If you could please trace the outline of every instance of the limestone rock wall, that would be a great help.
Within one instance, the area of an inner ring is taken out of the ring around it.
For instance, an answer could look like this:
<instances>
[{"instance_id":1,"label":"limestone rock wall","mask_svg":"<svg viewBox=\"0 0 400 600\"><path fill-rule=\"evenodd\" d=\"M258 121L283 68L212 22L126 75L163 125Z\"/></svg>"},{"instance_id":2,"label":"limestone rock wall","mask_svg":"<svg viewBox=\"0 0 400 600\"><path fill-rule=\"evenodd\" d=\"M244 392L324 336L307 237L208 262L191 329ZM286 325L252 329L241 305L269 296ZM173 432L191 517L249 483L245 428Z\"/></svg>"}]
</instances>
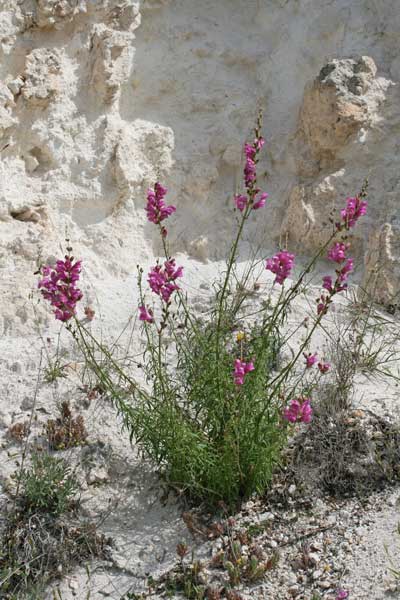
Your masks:
<instances>
[{"instance_id":1,"label":"limestone rock wall","mask_svg":"<svg viewBox=\"0 0 400 600\"><path fill-rule=\"evenodd\" d=\"M233 194L241 189L241 143L249 134L259 106L264 110L267 145L260 171L260 185L270 193L269 207L251 225L241 253L245 259L252 244L271 249L283 238L300 253L309 253L325 238L330 211L341 205L346 195L354 195L367 176L370 180L370 216L356 233L355 248L361 263L365 255L365 282L379 259L385 261L389 281L378 297L388 303L399 290L399 198L400 188L398 134L400 125L398 36L400 17L397 0L353 0L219 0L0 0L0 290L3 297L0 332L10 333L24 327L30 311L24 308L35 261L57 255L66 236L85 260L92 279L123 278L134 270L134 265L160 251L153 232L144 219L143 206L147 187L158 179L166 184L178 209L171 232L172 247L202 261L221 258L228 246L233 226L231 211Z\"/></svg>"}]
</instances>

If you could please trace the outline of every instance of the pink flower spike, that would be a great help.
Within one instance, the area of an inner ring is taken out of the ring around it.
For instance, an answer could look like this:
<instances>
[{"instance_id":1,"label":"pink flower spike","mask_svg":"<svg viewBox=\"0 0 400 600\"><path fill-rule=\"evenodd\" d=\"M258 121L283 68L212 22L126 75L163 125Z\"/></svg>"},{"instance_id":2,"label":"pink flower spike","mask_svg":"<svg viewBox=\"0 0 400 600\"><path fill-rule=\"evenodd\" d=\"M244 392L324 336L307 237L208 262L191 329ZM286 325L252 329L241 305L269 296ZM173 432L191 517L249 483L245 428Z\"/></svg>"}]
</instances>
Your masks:
<instances>
[{"instance_id":1,"label":"pink flower spike","mask_svg":"<svg viewBox=\"0 0 400 600\"><path fill-rule=\"evenodd\" d=\"M308 369L312 367L318 360L317 355L317 353L311 354L311 353L307 355L305 353L304 356L306 360L306 368Z\"/></svg>"},{"instance_id":2,"label":"pink flower spike","mask_svg":"<svg viewBox=\"0 0 400 600\"><path fill-rule=\"evenodd\" d=\"M343 225L339 224L336 226L340 230L344 226L347 230L355 226L357 222L360 217L366 214L368 205L368 202L357 197L346 198L346 207L340 211L341 218L342 218Z\"/></svg>"},{"instance_id":3,"label":"pink flower spike","mask_svg":"<svg viewBox=\"0 0 400 600\"><path fill-rule=\"evenodd\" d=\"M180 289L178 285L174 283L176 279L183 276L183 267L176 268L175 259L170 259L165 261L163 267L158 264L149 271L148 282L152 291L158 295L167 303L168 303L173 292Z\"/></svg>"},{"instance_id":4,"label":"pink flower spike","mask_svg":"<svg viewBox=\"0 0 400 600\"><path fill-rule=\"evenodd\" d=\"M254 203L252 207L255 211L256 210L265 206L266 200L268 197L268 193L262 193L259 199L255 202Z\"/></svg>"},{"instance_id":5,"label":"pink flower spike","mask_svg":"<svg viewBox=\"0 0 400 600\"><path fill-rule=\"evenodd\" d=\"M172 205L167 206L163 199L167 193L167 189L157 182L154 187L154 190L148 189L146 211L148 220L155 224L160 224L163 220L167 218L176 211L176 207Z\"/></svg>"},{"instance_id":6,"label":"pink flower spike","mask_svg":"<svg viewBox=\"0 0 400 600\"><path fill-rule=\"evenodd\" d=\"M321 374L325 374L330 370L331 366L329 362L319 361L317 367L318 365L318 368L321 373Z\"/></svg>"},{"instance_id":7,"label":"pink flower spike","mask_svg":"<svg viewBox=\"0 0 400 600\"><path fill-rule=\"evenodd\" d=\"M41 273L44 277L37 283L43 297L50 302L54 309L55 319L65 322L72 318L75 315L77 302L83 297L82 291L75 286L79 280L81 269L81 261L74 262L74 258L70 256L65 256L65 260L57 260L55 266L46 265L41 268Z\"/></svg>"},{"instance_id":8,"label":"pink flower spike","mask_svg":"<svg viewBox=\"0 0 400 600\"><path fill-rule=\"evenodd\" d=\"M150 323L154 323L154 319L150 310L147 310L145 306L141 305L140 307L139 305L139 320Z\"/></svg>"},{"instance_id":9,"label":"pink flower spike","mask_svg":"<svg viewBox=\"0 0 400 600\"><path fill-rule=\"evenodd\" d=\"M337 591L335 600L346 600L349 596L349 592L346 590L342 589L338 589Z\"/></svg>"},{"instance_id":10,"label":"pink flower spike","mask_svg":"<svg viewBox=\"0 0 400 600\"><path fill-rule=\"evenodd\" d=\"M241 212L243 212L247 205L248 200L247 196L241 195L237 195L235 196L235 200L236 208Z\"/></svg>"},{"instance_id":11,"label":"pink flower spike","mask_svg":"<svg viewBox=\"0 0 400 600\"><path fill-rule=\"evenodd\" d=\"M286 251L281 251L272 258L267 260L265 268L270 271L276 275L275 282L282 285L285 279L289 276L294 265L294 254L291 254Z\"/></svg>"}]
</instances>

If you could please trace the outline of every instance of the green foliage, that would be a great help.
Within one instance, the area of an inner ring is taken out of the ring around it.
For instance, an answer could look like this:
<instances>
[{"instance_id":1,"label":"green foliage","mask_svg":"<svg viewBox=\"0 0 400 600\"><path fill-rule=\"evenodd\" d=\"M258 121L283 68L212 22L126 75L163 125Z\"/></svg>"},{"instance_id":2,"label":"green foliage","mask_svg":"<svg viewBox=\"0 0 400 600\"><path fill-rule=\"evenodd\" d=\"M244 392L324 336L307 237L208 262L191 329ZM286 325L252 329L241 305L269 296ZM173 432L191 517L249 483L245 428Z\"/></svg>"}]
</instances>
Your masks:
<instances>
[{"instance_id":1,"label":"green foliage","mask_svg":"<svg viewBox=\"0 0 400 600\"><path fill-rule=\"evenodd\" d=\"M4 512L0 542L0 597L5 600L42 600L45 596L45 588L54 579L67 572L74 566L95 557L105 558L110 541L97 532L95 524L80 521L71 510L77 489L77 484L70 469L64 461L47 454L33 454L31 467L16 474L18 486L14 503Z\"/></svg>"},{"instance_id":2,"label":"green foliage","mask_svg":"<svg viewBox=\"0 0 400 600\"><path fill-rule=\"evenodd\" d=\"M24 510L28 511L29 513L44 512L54 515L59 515L66 511L70 506L72 500L78 489L77 482L71 471L70 466L62 459L54 457L46 453L37 453L32 455L32 464L30 468L22 470L17 476L20 488L20 496L18 500Z\"/></svg>"}]
</instances>

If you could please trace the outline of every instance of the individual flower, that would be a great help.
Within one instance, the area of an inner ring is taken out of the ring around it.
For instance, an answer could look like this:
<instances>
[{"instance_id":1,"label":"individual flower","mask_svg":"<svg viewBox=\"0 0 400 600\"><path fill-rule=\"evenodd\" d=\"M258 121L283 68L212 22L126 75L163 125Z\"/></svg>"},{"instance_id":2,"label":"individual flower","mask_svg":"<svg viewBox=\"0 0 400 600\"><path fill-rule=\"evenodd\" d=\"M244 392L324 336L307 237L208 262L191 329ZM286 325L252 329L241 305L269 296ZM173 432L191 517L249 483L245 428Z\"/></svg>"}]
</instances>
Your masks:
<instances>
[{"instance_id":1,"label":"individual flower","mask_svg":"<svg viewBox=\"0 0 400 600\"><path fill-rule=\"evenodd\" d=\"M331 293L332 291L333 293L333 281L331 276L324 276L323 279L323 283L322 287Z\"/></svg>"},{"instance_id":2,"label":"individual flower","mask_svg":"<svg viewBox=\"0 0 400 600\"><path fill-rule=\"evenodd\" d=\"M256 210L265 206L266 200L268 197L268 193L264 192L263 192L258 199L255 199L255 201L252 206L253 209Z\"/></svg>"},{"instance_id":3,"label":"individual flower","mask_svg":"<svg viewBox=\"0 0 400 600\"><path fill-rule=\"evenodd\" d=\"M54 314L56 319L64 322L67 321L75 315L76 305L83 295L80 289L76 287L80 277L81 267L81 261L74 262L74 257L66 255L64 260L57 260L55 266L46 265L41 268L42 279L38 281L38 286L44 298L49 301L54 308Z\"/></svg>"},{"instance_id":4,"label":"individual flower","mask_svg":"<svg viewBox=\"0 0 400 600\"><path fill-rule=\"evenodd\" d=\"M360 217L366 214L368 205L368 202L357 197L351 197L346 199L346 207L340 211L342 222L337 224L337 227L340 231L343 227L347 230L355 226L357 222Z\"/></svg>"},{"instance_id":5,"label":"individual flower","mask_svg":"<svg viewBox=\"0 0 400 600\"><path fill-rule=\"evenodd\" d=\"M261 149L262 145L258 148L259 145L257 140L256 139L253 145L246 142L244 145L244 152L247 159L254 160L258 149Z\"/></svg>"},{"instance_id":6,"label":"individual flower","mask_svg":"<svg viewBox=\"0 0 400 600\"><path fill-rule=\"evenodd\" d=\"M163 266L157 264L157 265L150 270L148 278L148 282L152 291L158 295L167 303L168 303L173 292L179 290L179 286L175 283L175 279L182 277L183 273L183 267L176 267L175 260L173 259L169 259L165 261Z\"/></svg>"},{"instance_id":7,"label":"individual flower","mask_svg":"<svg viewBox=\"0 0 400 600\"><path fill-rule=\"evenodd\" d=\"M261 150L263 147L265 143L265 139L263 137L259 137L254 140L254 146L255 146L257 150Z\"/></svg>"},{"instance_id":8,"label":"individual flower","mask_svg":"<svg viewBox=\"0 0 400 600\"><path fill-rule=\"evenodd\" d=\"M352 258L348 258L345 263L341 269L337 271L338 276L337 279L338 283L342 283L346 281L349 274L353 269L354 263L354 259Z\"/></svg>"},{"instance_id":9,"label":"individual flower","mask_svg":"<svg viewBox=\"0 0 400 600\"><path fill-rule=\"evenodd\" d=\"M310 399L306 398L303 402L301 406L300 413L300 421L307 423L307 424L311 422L313 412L312 409Z\"/></svg>"},{"instance_id":10,"label":"individual flower","mask_svg":"<svg viewBox=\"0 0 400 600\"><path fill-rule=\"evenodd\" d=\"M237 195L235 196L235 200L236 208L241 212L243 212L247 205L248 200L247 196L243 195Z\"/></svg>"},{"instance_id":11,"label":"individual flower","mask_svg":"<svg viewBox=\"0 0 400 600\"><path fill-rule=\"evenodd\" d=\"M285 279L289 276L294 265L294 254L291 254L285 250L277 253L273 258L267 259L265 268L270 271L276 275L275 282L282 285Z\"/></svg>"},{"instance_id":12,"label":"individual flower","mask_svg":"<svg viewBox=\"0 0 400 600\"><path fill-rule=\"evenodd\" d=\"M317 353L311 354L310 352L308 355L304 354L304 355L306 362L306 367L307 369L312 367L318 360Z\"/></svg>"},{"instance_id":13,"label":"individual flower","mask_svg":"<svg viewBox=\"0 0 400 600\"><path fill-rule=\"evenodd\" d=\"M249 372L253 371L255 367L252 361L247 363L237 358L234 362L234 383L237 385L243 385L245 375Z\"/></svg>"},{"instance_id":14,"label":"individual flower","mask_svg":"<svg viewBox=\"0 0 400 600\"><path fill-rule=\"evenodd\" d=\"M330 370L331 366L329 362L320 361L317 366L318 366L319 371L323 374L325 374Z\"/></svg>"},{"instance_id":15,"label":"individual flower","mask_svg":"<svg viewBox=\"0 0 400 600\"><path fill-rule=\"evenodd\" d=\"M334 262L341 263L346 260L346 252L349 247L349 244L345 244L341 242L336 242L328 252L328 258Z\"/></svg>"},{"instance_id":16,"label":"individual flower","mask_svg":"<svg viewBox=\"0 0 400 600\"><path fill-rule=\"evenodd\" d=\"M245 339L245 333L242 331L238 331L236 335L236 340L238 343Z\"/></svg>"},{"instance_id":17,"label":"individual flower","mask_svg":"<svg viewBox=\"0 0 400 600\"><path fill-rule=\"evenodd\" d=\"M160 224L163 220L167 218L176 211L176 207L172 205L167 206L163 199L168 191L160 183L156 183L153 190L149 188L147 195L147 203L146 207L147 217L149 221L156 224ZM163 227L163 236L165 237L167 230Z\"/></svg>"},{"instance_id":18,"label":"individual flower","mask_svg":"<svg viewBox=\"0 0 400 600\"><path fill-rule=\"evenodd\" d=\"M346 600L349 596L349 592L346 590L342 589L338 589L336 593L336 597L335 600Z\"/></svg>"},{"instance_id":19,"label":"individual flower","mask_svg":"<svg viewBox=\"0 0 400 600\"><path fill-rule=\"evenodd\" d=\"M311 403L309 398L296 398L291 401L289 405L285 409L283 413L283 417L288 421L292 423L300 422L309 423L312 417L312 410Z\"/></svg>"},{"instance_id":20,"label":"individual flower","mask_svg":"<svg viewBox=\"0 0 400 600\"><path fill-rule=\"evenodd\" d=\"M139 320L150 323L151 323L155 322L150 309L148 310L144 305L140 305L142 306L139 306Z\"/></svg>"}]
</instances>

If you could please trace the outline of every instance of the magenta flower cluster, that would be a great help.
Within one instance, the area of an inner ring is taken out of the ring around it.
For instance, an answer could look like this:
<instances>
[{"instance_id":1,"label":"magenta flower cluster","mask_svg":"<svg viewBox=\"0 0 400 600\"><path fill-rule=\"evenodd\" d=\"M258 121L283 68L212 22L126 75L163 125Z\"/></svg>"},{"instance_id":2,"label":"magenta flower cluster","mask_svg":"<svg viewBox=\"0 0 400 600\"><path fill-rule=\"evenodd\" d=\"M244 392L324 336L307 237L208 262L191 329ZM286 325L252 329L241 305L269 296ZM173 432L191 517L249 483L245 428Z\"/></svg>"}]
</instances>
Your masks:
<instances>
[{"instance_id":1,"label":"magenta flower cluster","mask_svg":"<svg viewBox=\"0 0 400 600\"><path fill-rule=\"evenodd\" d=\"M168 303L173 292L180 289L178 285L174 282L183 275L183 266L177 267L174 259L169 259L165 261L163 266L157 265L150 270L148 278L148 282L152 291L161 297L164 302Z\"/></svg>"},{"instance_id":2,"label":"magenta flower cluster","mask_svg":"<svg viewBox=\"0 0 400 600\"><path fill-rule=\"evenodd\" d=\"M277 253L273 258L267 259L265 268L270 271L276 275L275 279L275 283L283 284L285 280L290 275L292 268L293 270L295 256L285 250Z\"/></svg>"},{"instance_id":3,"label":"magenta flower cluster","mask_svg":"<svg viewBox=\"0 0 400 600\"><path fill-rule=\"evenodd\" d=\"M354 258L348 258L346 254L351 244L340 242L335 242L328 252L327 256L329 260L338 264L339 266L336 270L336 277L335 282L332 276L328 275L323 277L322 288L328 292L328 294L322 294L317 300L317 313L320 315L326 313L334 295L347 289L348 285L347 280L354 267ZM359 218L367 213L368 202L357 197L346 198L346 207L340 211L341 218L341 222L336 223L336 228L338 231L347 230L355 226Z\"/></svg>"},{"instance_id":4,"label":"magenta flower cluster","mask_svg":"<svg viewBox=\"0 0 400 600\"><path fill-rule=\"evenodd\" d=\"M296 398L291 401L289 405L285 409L283 415L286 420L292 423L301 422L310 423L312 416L312 410L311 403L309 398Z\"/></svg>"},{"instance_id":5,"label":"magenta flower cluster","mask_svg":"<svg viewBox=\"0 0 400 600\"><path fill-rule=\"evenodd\" d=\"M55 319L65 322L75 315L76 305L83 295L81 291L77 286L80 277L81 267L81 261L74 262L74 257L66 255L64 260L57 260L55 266L46 265L41 268L42 279L38 282L38 286L44 298L49 301L54 308Z\"/></svg>"},{"instance_id":6,"label":"magenta flower cluster","mask_svg":"<svg viewBox=\"0 0 400 600\"><path fill-rule=\"evenodd\" d=\"M157 182L154 186L154 190L149 189L147 195L147 203L146 207L147 217L149 221L155 224L162 224L160 223L176 211L176 207L173 205L165 205L164 198L167 193L167 189ZM167 236L167 230L162 226L162 235Z\"/></svg>"},{"instance_id":7,"label":"magenta flower cluster","mask_svg":"<svg viewBox=\"0 0 400 600\"><path fill-rule=\"evenodd\" d=\"M344 229L348 230L354 227L360 217L366 214L368 205L367 201L361 199L357 197L350 197L346 199L346 207L340 211L342 222L336 224L337 229L340 230Z\"/></svg>"},{"instance_id":8,"label":"magenta flower cluster","mask_svg":"<svg viewBox=\"0 0 400 600\"><path fill-rule=\"evenodd\" d=\"M346 600L348 597L349 599L349 592L346 590L342 589L338 589L336 593L336 597L335 600Z\"/></svg>"},{"instance_id":9,"label":"magenta flower cluster","mask_svg":"<svg viewBox=\"0 0 400 600\"><path fill-rule=\"evenodd\" d=\"M254 370L254 365L252 361L247 363L237 358L234 362L234 383L237 385L243 385L245 375L250 372Z\"/></svg>"},{"instance_id":10,"label":"magenta flower cluster","mask_svg":"<svg viewBox=\"0 0 400 600\"><path fill-rule=\"evenodd\" d=\"M255 139L254 144L245 143L244 148L246 159L244 170L244 178L246 187L250 188L255 181L257 177L256 172L256 160L257 152L261 150L265 143L265 140L261 137Z\"/></svg>"},{"instance_id":11,"label":"magenta flower cluster","mask_svg":"<svg viewBox=\"0 0 400 600\"><path fill-rule=\"evenodd\" d=\"M239 194L234 197L236 208L242 213L251 203L251 209L257 210L265 206L266 200L268 197L268 193L263 192L259 189L254 187L257 179L256 167L257 155L264 145L265 141L261 136L255 138L253 144L245 143L244 147L244 151L246 159L244 170L244 181L248 194L248 195Z\"/></svg>"}]
</instances>

